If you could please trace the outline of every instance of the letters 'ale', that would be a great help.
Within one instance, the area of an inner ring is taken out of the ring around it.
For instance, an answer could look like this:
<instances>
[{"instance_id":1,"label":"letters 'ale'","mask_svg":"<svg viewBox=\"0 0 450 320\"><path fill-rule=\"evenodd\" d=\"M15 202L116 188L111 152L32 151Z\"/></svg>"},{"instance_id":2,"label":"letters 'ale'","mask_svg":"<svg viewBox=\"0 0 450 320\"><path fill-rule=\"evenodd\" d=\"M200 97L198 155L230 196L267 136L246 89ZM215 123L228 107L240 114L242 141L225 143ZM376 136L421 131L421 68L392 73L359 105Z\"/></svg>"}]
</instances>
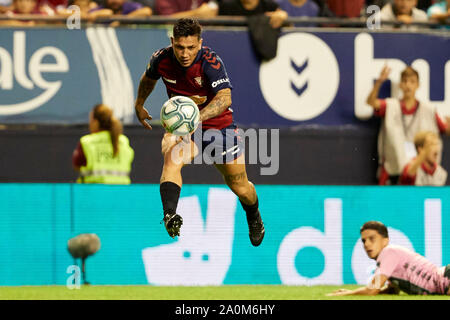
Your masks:
<instances>
[{"instance_id":1,"label":"letters 'ale'","mask_svg":"<svg viewBox=\"0 0 450 320\"><path fill-rule=\"evenodd\" d=\"M38 96L26 101L18 101L12 104L0 104L0 115L10 115L22 113L32 110L41 106L50 100L58 91L62 85L62 81L58 81L50 82L44 79L43 73L60 73L69 71L69 63L65 54L58 48L49 46L41 47L32 54L29 60L27 70L26 51L26 35L24 31L15 31L13 37L13 51L12 55L4 48L0 46L0 90L12 90L14 87L14 79L23 89L32 90L36 86L41 89L46 90ZM52 56L53 63L43 63L45 56Z\"/></svg>"}]
</instances>

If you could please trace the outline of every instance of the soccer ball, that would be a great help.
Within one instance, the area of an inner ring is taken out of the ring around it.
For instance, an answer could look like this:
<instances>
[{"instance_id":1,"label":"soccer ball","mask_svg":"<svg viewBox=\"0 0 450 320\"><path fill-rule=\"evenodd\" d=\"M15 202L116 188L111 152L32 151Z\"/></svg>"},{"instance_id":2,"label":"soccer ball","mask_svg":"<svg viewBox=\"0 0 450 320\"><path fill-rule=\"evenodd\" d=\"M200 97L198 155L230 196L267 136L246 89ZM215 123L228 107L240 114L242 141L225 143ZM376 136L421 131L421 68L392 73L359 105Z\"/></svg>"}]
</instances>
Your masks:
<instances>
[{"instance_id":1,"label":"soccer ball","mask_svg":"<svg viewBox=\"0 0 450 320\"><path fill-rule=\"evenodd\" d=\"M195 102L190 98L183 96L174 96L164 103L161 109L160 116L161 122L166 131L174 134L178 136L183 136L195 131L199 123L200 117L200 112Z\"/></svg>"}]
</instances>

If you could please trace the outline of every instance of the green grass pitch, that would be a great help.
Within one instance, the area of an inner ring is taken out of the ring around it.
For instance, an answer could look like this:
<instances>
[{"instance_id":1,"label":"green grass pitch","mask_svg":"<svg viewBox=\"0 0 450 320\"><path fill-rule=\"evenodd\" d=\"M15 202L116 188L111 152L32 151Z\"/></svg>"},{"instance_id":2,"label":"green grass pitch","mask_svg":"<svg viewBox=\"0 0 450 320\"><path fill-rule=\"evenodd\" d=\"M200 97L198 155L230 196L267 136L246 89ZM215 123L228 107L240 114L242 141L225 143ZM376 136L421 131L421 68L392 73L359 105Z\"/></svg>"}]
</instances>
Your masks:
<instances>
[{"instance_id":1,"label":"green grass pitch","mask_svg":"<svg viewBox=\"0 0 450 320\"><path fill-rule=\"evenodd\" d=\"M99 286L95 285L89 286L82 285L80 289L69 289L64 286L30 286L0 287L0 300L115 300L327 300L331 299L340 300L350 299L357 300L450 300L450 296L412 296L404 294L398 295L386 295L371 297L356 296L346 297L329 297L325 295L340 288L353 289L359 287L355 285L335 286L313 286L309 287L301 286L267 285L232 285L197 287L171 287L149 286Z\"/></svg>"}]
</instances>

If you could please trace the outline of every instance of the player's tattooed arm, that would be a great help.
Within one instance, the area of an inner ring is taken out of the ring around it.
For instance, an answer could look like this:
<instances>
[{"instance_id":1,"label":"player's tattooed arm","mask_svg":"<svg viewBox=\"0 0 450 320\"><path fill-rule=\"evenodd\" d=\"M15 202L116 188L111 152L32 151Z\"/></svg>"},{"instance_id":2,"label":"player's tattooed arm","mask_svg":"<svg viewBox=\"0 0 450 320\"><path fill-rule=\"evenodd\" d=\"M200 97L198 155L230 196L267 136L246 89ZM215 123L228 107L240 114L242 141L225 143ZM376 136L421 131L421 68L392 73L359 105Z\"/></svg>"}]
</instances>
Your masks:
<instances>
[{"instance_id":1,"label":"player's tattooed arm","mask_svg":"<svg viewBox=\"0 0 450 320\"><path fill-rule=\"evenodd\" d=\"M140 80L139 86L138 89L137 98L135 104L136 108L138 106L143 106L147 98L153 90L157 82L157 80L152 79L143 74Z\"/></svg>"},{"instance_id":2,"label":"player's tattooed arm","mask_svg":"<svg viewBox=\"0 0 450 320\"><path fill-rule=\"evenodd\" d=\"M152 79L143 74L140 81L138 89L137 97L135 103L135 109L136 115L141 124L148 129L152 129L151 125L144 120L151 120L152 118L144 106L145 101L153 90L156 84L157 80Z\"/></svg>"},{"instance_id":3,"label":"player's tattooed arm","mask_svg":"<svg viewBox=\"0 0 450 320\"><path fill-rule=\"evenodd\" d=\"M232 100L231 99L231 89L228 88L218 91L216 95L207 106L200 111L200 121L205 121L209 119L213 118L219 115L225 111L231 104Z\"/></svg>"}]
</instances>

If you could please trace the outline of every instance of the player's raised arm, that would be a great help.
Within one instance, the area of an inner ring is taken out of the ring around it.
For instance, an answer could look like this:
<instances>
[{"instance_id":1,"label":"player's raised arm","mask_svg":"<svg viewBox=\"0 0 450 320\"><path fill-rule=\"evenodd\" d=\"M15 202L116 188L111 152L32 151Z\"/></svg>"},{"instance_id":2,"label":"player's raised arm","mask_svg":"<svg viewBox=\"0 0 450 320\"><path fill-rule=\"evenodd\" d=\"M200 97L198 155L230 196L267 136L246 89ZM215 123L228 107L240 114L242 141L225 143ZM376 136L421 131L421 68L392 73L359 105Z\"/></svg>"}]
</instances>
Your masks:
<instances>
[{"instance_id":1,"label":"player's raised arm","mask_svg":"<svg viewBox=\"0 0 450 320\"><path fill-rule=\"evenodd\" d=\"M231 96L231 89L225 88L226 89L219 90L216 95L207 106L203 108L200 112L200 120L202 122L215 117L223 113L227 108L231 106L232 101Z\"/></svg>"},{"instance_id":2,"label":"player's raised arm","mask_svg":"<svg viewBox=\"0 0 450 320\"><path fill-rule=\"evenodd\" d=\"M367 104L371 106L376 110L379 110L381 104L379 99L378 98L379 91L381 86L388 78L389 74L391 70L386 64L383 68L379 77L376 81L373 88L370 93L366 101Z\"/></svg>"},{"instance_id":3,"label":"player's raised arm","mask_svg":"<svg viewBox=\"0 0 450 320\"><path fill-rule=\"evenodd\" d=\"M146 76L145 72L141 78L138 89L137 97L135 103L135 109L136 115L138 119L144 127L148 129L152 129L151 125L145 121L153 119L152 118L144 106L144 104L147 98L153 90L156 84L157 80L152 79Z\"/></svg>"}]
</instances>

